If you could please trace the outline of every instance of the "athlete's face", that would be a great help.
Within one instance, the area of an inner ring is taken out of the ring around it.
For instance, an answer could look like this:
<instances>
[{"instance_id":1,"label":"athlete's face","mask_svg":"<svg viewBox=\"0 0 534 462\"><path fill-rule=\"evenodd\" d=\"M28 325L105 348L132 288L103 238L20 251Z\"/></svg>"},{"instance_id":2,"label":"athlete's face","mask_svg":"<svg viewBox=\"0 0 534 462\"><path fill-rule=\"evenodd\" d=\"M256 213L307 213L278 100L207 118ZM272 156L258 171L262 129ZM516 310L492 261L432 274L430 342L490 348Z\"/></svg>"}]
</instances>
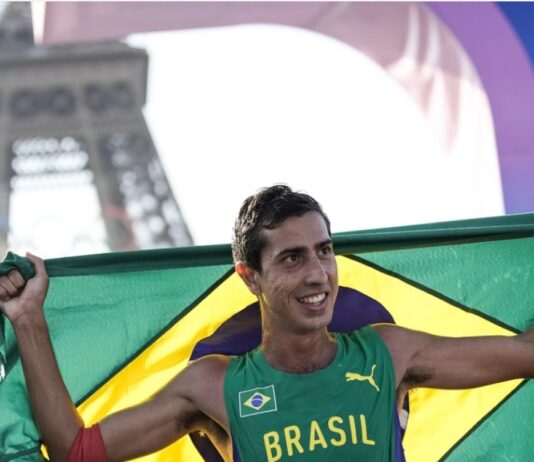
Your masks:
<instances>
[{"instance_id":1,"label":"athlete's face","mask_svg":"<svg viewBox=\"0 0 534 462\"><path fill-rule=\"evenodd\" d=\"M262 231L266 244L261 254L261 274L247 267L248 277L244 278L251 291L259 297L266 323L269 328L300 333L310 332L327 326L332 318L333 308L337 292L337 267L331 240L324 220L318 212L308 212L302 216L289 218L273 229Z\"/></svg>"}]
</instances>

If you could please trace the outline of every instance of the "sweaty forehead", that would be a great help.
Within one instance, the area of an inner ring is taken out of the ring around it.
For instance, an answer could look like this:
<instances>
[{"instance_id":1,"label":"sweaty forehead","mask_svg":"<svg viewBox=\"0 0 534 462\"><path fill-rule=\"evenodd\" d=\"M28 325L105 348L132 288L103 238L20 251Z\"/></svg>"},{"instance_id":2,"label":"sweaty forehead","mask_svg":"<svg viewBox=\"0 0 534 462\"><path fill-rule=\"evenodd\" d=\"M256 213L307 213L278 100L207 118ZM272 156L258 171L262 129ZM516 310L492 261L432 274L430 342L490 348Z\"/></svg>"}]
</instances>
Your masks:
<instances>
[{"instance_id":1,"label":"sweaty forehead","mask_svg":"<svg viewBox=\"0 0 534 462\"><path fill-rule=\"evenodd\" d=\"M310 211L301 216L296 216L288 218L273 229L264 229L262 233L265 240L265 245L262 253L267 256L267 254L276 254L286 249L301 247L313 247L319 243L326 241L330 238L326 224L322 216L318 212Z\"/></svg>"}]
</instances>

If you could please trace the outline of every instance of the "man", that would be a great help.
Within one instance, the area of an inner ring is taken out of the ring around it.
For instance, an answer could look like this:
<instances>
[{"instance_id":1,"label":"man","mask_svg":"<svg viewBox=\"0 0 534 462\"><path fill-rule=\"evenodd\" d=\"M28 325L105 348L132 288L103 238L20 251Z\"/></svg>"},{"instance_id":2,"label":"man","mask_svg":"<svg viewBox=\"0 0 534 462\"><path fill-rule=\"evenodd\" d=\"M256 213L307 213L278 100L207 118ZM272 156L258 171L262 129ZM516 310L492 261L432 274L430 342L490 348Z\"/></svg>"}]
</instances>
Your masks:
<instances>
[{"instance_id":1,"label":"man","mask_svg":"<svg viewBox=\"0 0 534 462\"><path fill-rule=\"evenodd\" d=\"M19 273L14 271L0 278L0 299L3 311L14 325L34 416L52 460L125 460L156 451L188 433L200 431L208 435L224 459L230 461L235 451L246 462L287 460L288 456L297 461L357 460L393 461L398 441L394 429L393 409L396 396L401 398L410 387L468 388L515 378L534 376L534 330L512 337L442 338L389 325L367 327L348 335L331 334L327 330L337 293L337 268L332 245L329 220L315 200L304 194L292 192L287 186L275 186L260 191L245 201L236 222L233 249L236 271L252 293L258 297L262 312L262 342L259 349L239 358L211 355L194 362L147 402L107 417L96 427L86 430L70 399L57 368L42 310L48 283L43 261L29 255L36 268L36 276L25 284Z\"/></svg>"}]
</instances>

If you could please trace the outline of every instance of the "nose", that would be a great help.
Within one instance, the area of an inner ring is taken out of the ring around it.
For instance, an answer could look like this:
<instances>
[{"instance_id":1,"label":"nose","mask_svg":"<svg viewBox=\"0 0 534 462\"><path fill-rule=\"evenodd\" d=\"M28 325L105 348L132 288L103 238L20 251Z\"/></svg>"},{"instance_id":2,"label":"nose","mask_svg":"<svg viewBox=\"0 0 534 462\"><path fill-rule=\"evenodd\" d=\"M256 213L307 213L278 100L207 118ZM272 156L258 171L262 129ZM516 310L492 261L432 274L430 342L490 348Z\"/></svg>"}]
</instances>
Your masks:
<instances>
[{"instance_id":1,"label":"nose","mask_svg":"<svg viewBox=\"0 0 534 462\"><path fill-rule=\"evenodd\" d=\"M325 266L325 262L321 261L315 254L314 256L310 257L307 263L306 272L306 283L312 285L316 285L325 284L328 280L328 276L327 269Z\"/></svg>"}]
</instances>

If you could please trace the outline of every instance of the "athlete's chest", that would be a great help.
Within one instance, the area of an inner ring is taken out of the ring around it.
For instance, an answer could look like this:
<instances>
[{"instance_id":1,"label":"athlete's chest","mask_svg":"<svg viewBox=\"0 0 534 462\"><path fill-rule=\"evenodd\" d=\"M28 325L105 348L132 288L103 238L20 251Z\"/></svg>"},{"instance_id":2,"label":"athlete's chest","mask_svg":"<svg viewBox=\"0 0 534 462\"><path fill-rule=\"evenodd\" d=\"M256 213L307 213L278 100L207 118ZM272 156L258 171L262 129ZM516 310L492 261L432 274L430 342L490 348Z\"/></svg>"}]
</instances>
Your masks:
<instances>
[{"instance_id":1,"label":"athlete's chest","mask_svg":"<svg viewBox=\"0 0 534 462\"><path fill-rule=\"evenodd\" d=\"M233 408L232 431L241 444L241 451L250 454L245 460L260 460L275 461L298 455L300 460L319 460L323 457L342 457L359 452L370 458L378 446L388 445L389 432L384 432L384 426L388 427L392 411L389 388L381 389L382 376L376 364L370 364L360 368L351 368L341 364L330 368L330 374L312 374L308 377L263 377L240 390L235 390L229 399Z\"/></svg>"}]
</instances>

